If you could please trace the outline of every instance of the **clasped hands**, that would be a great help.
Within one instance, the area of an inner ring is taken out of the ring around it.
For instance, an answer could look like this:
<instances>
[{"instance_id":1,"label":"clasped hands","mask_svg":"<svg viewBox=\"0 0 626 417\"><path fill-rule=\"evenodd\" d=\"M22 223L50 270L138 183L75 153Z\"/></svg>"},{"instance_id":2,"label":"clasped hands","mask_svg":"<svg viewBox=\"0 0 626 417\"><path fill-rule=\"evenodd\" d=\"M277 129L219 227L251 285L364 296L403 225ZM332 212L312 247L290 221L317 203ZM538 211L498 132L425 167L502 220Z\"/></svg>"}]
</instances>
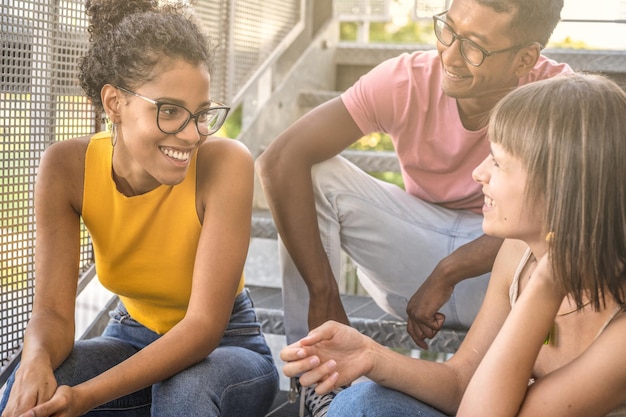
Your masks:
<instances>
[{"instance_id":1,"label":"clasped hands","mask_svg":"<svg viewBox=\"0 0 626 417\"><path fill-rule=\"evenodd\" d=\"M315 389L318 394L324 394L336 388L348 385L361 376L369 374L373 367L373 355L370 354L376 343L368 337L363 335L353 328L334 321L328 321L310 332L307 336L297 342L287 346L280 351L280 358L286 363L283 369L284 374L289 377L299 376L300 385L307 386L317 385Z\"/></svg>"}]
</instances>

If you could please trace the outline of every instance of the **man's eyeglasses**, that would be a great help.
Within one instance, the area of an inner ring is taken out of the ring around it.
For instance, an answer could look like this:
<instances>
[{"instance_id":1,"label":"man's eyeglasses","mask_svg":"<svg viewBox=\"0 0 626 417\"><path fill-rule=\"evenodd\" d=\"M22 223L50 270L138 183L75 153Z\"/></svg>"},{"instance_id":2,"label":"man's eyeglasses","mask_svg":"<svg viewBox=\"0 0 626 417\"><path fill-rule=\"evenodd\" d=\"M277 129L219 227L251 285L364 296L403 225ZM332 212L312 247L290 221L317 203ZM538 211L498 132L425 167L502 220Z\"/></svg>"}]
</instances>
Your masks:
<instances>
[{"instance_id":1,"label":"man's eyeglasses","mask_svg":"<svg viewBox=\"0 0 626 417\"><path fill-rule=\"evenodd\" d=\"M142 99L157 106L156 118L157 126L163 133L170 134L174 134L183 130L188 124L190 120L194 120L199 135L206 136L210 135L218 131L223 124L231 108L220 103L212 102L218 105L200 111L194 114L186 108L180 105L166 102L160 102L146 97L122 87L116 86L116 88L126 93Z\"/></svg>"},{"instance_id":2,"label":"man's eyeglasses","mask_svg":"<svg viewBox=\"0 0 626 417\"><path fill-rule=\"evenodd\" d=\"M454 32L450 25L445 21L445 16L448 12L447 10L433 16L434 24L434 31L437 38L440 43L447 47L451 46L455 40L459 40L461 54L466 62L471 65L477 67L483 63L486 57L519 49L526 46L522 44L516 45L503 49L494 51L490 51L480 46L471 40L461 36Z\"/></svg>"}]
</instances>

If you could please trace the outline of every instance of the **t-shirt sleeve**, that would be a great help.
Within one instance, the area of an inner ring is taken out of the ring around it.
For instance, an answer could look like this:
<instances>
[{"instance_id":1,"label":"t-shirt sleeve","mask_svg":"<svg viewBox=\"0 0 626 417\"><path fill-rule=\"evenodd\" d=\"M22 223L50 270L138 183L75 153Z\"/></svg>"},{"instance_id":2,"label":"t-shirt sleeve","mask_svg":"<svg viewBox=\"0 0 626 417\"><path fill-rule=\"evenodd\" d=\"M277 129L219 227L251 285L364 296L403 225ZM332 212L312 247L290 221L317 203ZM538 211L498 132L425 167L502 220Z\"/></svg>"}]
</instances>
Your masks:
<instances>
[{"instance_id":1,"label":"t-shirt sleeve","mask_svg":"<svg viewBox=\"0 0 626 417\"><path fill-rule=\"evenodd\" d=\"M557 75L571 73L575 71L566 63L558 63L542 55L535 66L525 78L521 80L520 85L521 85L540 80L551 78Z\"/></svg>"},{"instance_id":2,"label":"t-shirt sleeve","mask_svg":"<svg viewBox=\"0 0 626 417\"><path fill-rule=\"evenodd\" d=\"M364 75L352 86L341 95L342 100L351 116L364 135L374 132L381 132L390 133L394 120L394 114L404 113L404 109L396 108L405 106L409 81L406 66L408 54L403 54L383 62Z\"/></svg>"}]
</instances>

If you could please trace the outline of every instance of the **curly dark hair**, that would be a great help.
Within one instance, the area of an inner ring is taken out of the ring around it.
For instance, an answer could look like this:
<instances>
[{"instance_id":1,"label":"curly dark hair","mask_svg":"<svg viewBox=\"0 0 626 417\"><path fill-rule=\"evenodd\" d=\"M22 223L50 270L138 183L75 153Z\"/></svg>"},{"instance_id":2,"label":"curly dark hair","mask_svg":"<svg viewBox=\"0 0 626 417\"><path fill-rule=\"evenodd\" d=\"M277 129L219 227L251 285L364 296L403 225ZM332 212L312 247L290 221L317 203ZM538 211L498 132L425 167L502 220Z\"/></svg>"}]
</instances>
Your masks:
<instances>
[{"instance_id":1,"label":"curly dark hair","mask_svg":"<svg viewBox=\"0 0 626 417\"><path fill-rule=\"evenodd\" d=\"M87 96L98 110L102 110L101 89L106 84L117 85L134 88L149 81L155 76L160 64L164 64L163 58L182 59L191 64L204 64L210 72L212 61L212 48L211 41L194 19L188 5L182 3L159 5L158 0L87 0L85 8L90 20L89 28L90 40L89 50L79 63L79 82Z\"/></svg>"}]
</instances>

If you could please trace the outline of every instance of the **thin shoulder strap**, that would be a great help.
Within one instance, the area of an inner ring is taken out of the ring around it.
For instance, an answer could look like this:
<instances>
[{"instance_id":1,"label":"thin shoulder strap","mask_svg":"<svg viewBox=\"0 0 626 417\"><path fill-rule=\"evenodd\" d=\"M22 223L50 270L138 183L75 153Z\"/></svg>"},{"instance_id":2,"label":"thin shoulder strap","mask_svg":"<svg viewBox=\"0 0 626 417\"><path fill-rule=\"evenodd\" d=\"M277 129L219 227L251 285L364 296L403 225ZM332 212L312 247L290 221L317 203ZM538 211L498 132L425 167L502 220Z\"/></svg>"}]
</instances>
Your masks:
<instances>
[{"instance_id":1,"label":"thin shoulder strap","mask_svg":"<svg viewBox=\"0 0 626 417\"><path fill-rule=\"evenodd\" d=\"M612 313L607 319L603 325L598 332L594 340L598 338L600 335L612 321L623 309L625 307L622 305L617 305Z\"/></svg>"},{"instance_id":2,"label":"thin shoulder strap","mask_svg":"<svg viewBox=\"0 0 626 417\"><path fill-rule=\"evenodd\" d=\"M515 303L519 294L519 280L523 269L532 255L530 248L527 248L517 268L514 276L513 281L509 289L509 293L510 303L512 307Z\"/></svg>"}]
</instances>

